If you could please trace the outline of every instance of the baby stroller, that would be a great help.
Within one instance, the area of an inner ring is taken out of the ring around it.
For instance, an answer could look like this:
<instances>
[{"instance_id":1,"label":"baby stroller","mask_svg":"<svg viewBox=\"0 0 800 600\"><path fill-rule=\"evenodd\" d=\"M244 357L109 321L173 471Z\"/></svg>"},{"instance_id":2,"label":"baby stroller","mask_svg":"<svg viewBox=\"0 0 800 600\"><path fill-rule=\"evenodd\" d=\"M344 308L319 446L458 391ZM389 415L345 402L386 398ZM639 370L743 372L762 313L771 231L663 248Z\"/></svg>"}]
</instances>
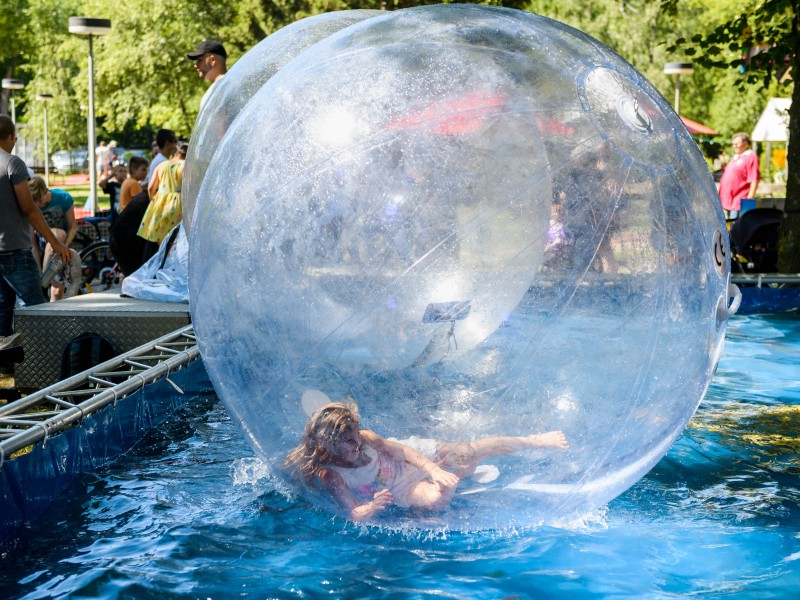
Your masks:
<instances>
[{"instance_id":1,"label":"baby stroller","mask_svg":"<svg viewBox=\"0 0 800 600\"><path fill-rule=\"evenodd\" d=\"M781 210L773 208L756 208L743 213L730 227L730 237L732 256L732 264L731 269L733 273L772 273L777 272L778 253L778 243L781 224L784 216Z\"/></svg>"}]
</instances>

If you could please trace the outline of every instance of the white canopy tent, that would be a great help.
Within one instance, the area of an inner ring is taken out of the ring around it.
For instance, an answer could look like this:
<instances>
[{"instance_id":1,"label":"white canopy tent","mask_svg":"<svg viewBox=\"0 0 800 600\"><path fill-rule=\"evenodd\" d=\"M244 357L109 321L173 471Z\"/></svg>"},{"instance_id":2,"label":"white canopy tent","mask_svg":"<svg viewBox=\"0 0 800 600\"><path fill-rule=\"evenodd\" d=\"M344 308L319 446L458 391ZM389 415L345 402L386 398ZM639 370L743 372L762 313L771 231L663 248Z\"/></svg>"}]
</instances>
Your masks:
<instances>
[{"instance_id":1,"label":"white canopy tent","mask_svg":"<svg viewBox=\"0 0 800 600\"><path fill-rule=\"evenodd\" d=\"M791 103L791 98L772 98L761 115L752 133L751 139L755 142L784 142L788 141L789 110Z\"/></svg>"},{"instance_id":2,"label":"white canopy tent","mask_svg":"<svg viewBox=\"0 0 800 600\"><path fill-rule=\"evenodd\" d=\"M788 142L788 137L790 98L773 98L768 101L767 106L761 115L752 133L751 138L754 143L764 142L768 167L772 162L772 150L771 146L773 142ZM786 173L777 172L774 177L776 183L782 183Z\"/></svg>"}]
</instances>

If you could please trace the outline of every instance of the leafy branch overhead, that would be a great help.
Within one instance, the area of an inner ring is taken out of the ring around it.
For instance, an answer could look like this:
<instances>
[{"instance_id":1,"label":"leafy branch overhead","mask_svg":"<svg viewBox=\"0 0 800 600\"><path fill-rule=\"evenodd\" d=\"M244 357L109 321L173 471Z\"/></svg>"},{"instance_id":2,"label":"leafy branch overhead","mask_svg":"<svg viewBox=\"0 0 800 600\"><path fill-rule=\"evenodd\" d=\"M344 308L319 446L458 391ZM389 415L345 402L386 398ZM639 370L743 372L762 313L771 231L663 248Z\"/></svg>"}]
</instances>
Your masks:
<instances>
[{"instance_id":1,"label":"leafy branch overhead","mask_svg":"<svg viewBox=\"0 0 800 600\"><path fill-rule=\"evenodd\" d=\"M229 67L248 50L276 30L303 17L334 10L361 9L395 9L442 0L176 0L129 0L115 4L102 0L3 0L0 21L3 38L0 48L0 70L4 76L26 80L25 90L14 95L18 120L26 126L25 135L36 140L42 132L42 111L35 99L37 93L51 93L55 98L48 108L51 149L69 149L86 143L87 47L85 38L68 34L68 16L87 15L111 19L113 32L95 41L96 105L99 138L115 137L122 145L147 143L156 129L166 127L189 136L207 83L198 78L185 54L204 38L220 39L229 51ZM662 71L665 63L686 58L699 67L685 80L681 92L681 113L714 128L723 136L752 129L771 95L787 96L794 75L789 68L800 53L797 0L615 0L477 0L482 3L522 9L562 21L594 37L618 52L669 98L677 82ZM782 243L783 269L800 273L800 143L790 141L800 139L800 92L795 85L790 120L790 140L788 149L787 216ZM0 110L8 110L9 90L0 91Z\"/></svg>"},{"instance_id":2,"label":"leafy branch overhead","mask_svg":"<svg viewBox=\"0 0 800 600\"><path fill-rule=\"evenodd\" d=\"M787 154L785 215L779 245L779 271L784 272L800 272L800 87L793 85L797 79L800 56L800 14L798 10L798 0L762 0L739 8L735 16L718 25L708 33L678 39L667 51L682 48L687 55L696 56L695 62L710 67L734 67L741 74L737 88L742 91L759 83L765 89L775 85L777 79L783 87L782 95L791 95Z\"/></svg>"},{"instance_id":3,"label":"leafy branch overhead","mask_svg":"<svg viewBox=\"0 0 800 600\"><path fill-rule=\"evenodd\" d=\"M742 76L738 84L740 91L746 86L759 83L768 88L773 78L785 82L794 55L798 33L797 0L765 0L751 4L741 13L734 16L705 34L695 34L689 38L679 37L666 49L668 53L681 52L699 65L708 68L736 68ZM676 5L677 0L666 0L666 6Z\"/></svg>"}]
</instances>

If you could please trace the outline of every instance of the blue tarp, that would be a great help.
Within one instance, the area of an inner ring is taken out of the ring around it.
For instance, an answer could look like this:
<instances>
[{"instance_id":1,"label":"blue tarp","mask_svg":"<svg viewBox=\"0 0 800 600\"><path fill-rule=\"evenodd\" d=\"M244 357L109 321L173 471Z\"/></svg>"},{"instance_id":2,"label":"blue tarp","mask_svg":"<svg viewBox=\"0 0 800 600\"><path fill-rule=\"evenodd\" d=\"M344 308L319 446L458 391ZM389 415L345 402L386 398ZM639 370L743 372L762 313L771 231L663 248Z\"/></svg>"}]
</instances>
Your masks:
<instances>
[{"instance_id":1,"label":"blue tarp","mask_svg":"<svg viewBox=\"0 0 800 600\"><path fill-rule=\"evenodd\" d=\"M202 393L212 389L201 360L196 360L185 367L170 374L169 378L183 390L182 395L165 379L161 379L118 401L115 408L110 405L88 417L80 424L37 444L30 453L5 462L0 477L0 546L5 547L12 543L18 528L41 515L79 474L89 473L111 462L126 452L151 429Z\"/></svg>"},{"instance_id":2,"label":"blue tarp","mask_svg":"<svg viewBox=\"0 0 800 600\"><path fill-rule=\"evenodd\" d=\"M800 286L774 288L766 285L760 287L756 286L745 286L739 285L742 295L742 301L737 313L742 315L783 312L800 309Z\"/></svg>"}]
</instances>

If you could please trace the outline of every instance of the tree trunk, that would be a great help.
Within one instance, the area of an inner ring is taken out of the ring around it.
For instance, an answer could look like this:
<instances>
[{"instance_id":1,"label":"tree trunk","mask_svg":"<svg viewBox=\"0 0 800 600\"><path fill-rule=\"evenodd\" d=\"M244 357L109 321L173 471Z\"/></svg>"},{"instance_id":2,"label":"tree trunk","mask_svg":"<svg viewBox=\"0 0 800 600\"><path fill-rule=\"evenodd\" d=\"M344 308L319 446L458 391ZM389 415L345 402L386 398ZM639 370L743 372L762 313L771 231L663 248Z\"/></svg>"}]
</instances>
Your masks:
<instances>
[{"instance_id":1,"label":"tree trunk","mask_svg":"<svg viewBox=\"0 0 800 600\"><path fill-rule=\"evenodd\" d=\"M800 34L798 26L800 20L795 3L793 23L793 44L791 76L793 81L792 86L793 90L789 112L789 139L787 151L787 180L785 214L785 219L782 226L779 244L779 259L778 268L781 273L800 273L800 86L797 81L800 77Z\"/></svg>"}]
</instances>

